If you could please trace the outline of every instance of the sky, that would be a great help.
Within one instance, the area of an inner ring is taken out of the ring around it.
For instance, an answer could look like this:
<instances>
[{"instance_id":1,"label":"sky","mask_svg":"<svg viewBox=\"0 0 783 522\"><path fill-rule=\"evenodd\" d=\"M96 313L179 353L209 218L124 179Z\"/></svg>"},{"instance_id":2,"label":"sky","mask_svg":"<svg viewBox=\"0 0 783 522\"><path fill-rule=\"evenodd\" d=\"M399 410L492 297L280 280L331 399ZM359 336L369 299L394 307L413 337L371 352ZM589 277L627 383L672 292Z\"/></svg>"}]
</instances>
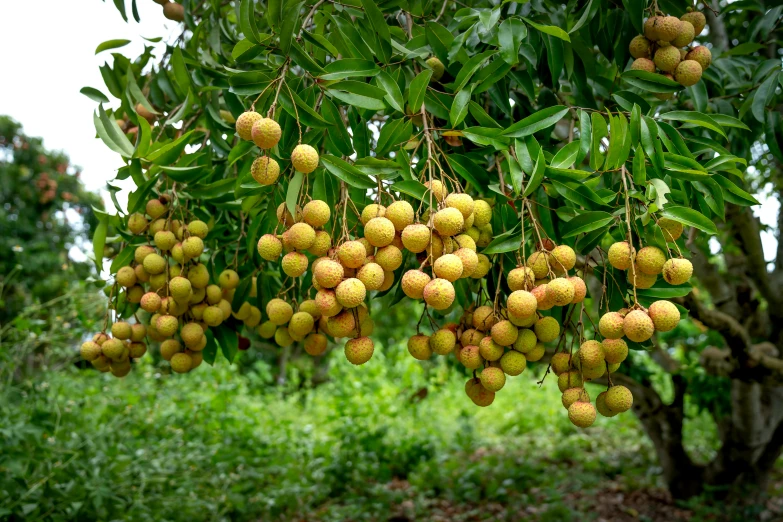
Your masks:
<instances>
[{"instance_id":1,"label":"sky","mask_svg":"<svg viewBox=\"0 0 783 522\"><path fill-rule=\"evenodd\" d=\"M46 148L66 151L73 164L82 167L82 178L89 189L102 191L108 209L114 209L105 187L122 164L118 155L107 148L95 135L92 116L97 104L78 91L85 86L95 87L108 95L98 68L107 61L112 62L110 51L95 55L95 49L102 42L112 39L129 39L132 43L119 50L128 56L140 55L146 42L141 37L163 37L164 41L171 40L178 34L179 25L163 18L161 6L150 0L137 0L141 23L136 23L131 16L128 24L123 20L111 0L39 0L33 1L0 1L0 49L4 50L2 60L4 73L0 77L0 114L8 115L22 123L27 135L43 137ZM762 204L753 210L764 223L775 228L779 206L777 199L757 195ZM777 241L774 232L763 232L762 237L766 260L774 260ZM127 190L118 193L118 199L123 206L127 199ZM132 189L132 180L115 183L126 189Z\"/></svg>"}]
</instances>

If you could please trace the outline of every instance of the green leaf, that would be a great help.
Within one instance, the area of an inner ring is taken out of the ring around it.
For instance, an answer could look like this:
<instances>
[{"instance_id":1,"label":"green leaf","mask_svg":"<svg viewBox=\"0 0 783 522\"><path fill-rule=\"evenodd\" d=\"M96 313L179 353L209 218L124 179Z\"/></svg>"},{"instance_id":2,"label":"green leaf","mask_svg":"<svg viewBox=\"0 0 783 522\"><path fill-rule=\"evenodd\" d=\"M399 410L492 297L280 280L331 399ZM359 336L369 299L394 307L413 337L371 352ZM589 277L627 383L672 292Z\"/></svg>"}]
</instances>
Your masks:
<instances>
[{"instance_id":1,"label":"green leaf","mask_svg":"<svg viewBox=\"0 0 783 522\"><path fill-rule=\"evenodd\" d=\"M114 39L103 42L99 44L95 51L96 55L103 51L113 49L120 48L130 43L132 41L125 39Z\"/></svg>"},{"instance_id":2,"label":"green leaf","mask_svg":"<svg viewBox=\"0 0 783 522\"><path fill-rule=\"evenodd\" d=\"M343 91L332 89L325 90L333 97L345 103L359 108L378 111L384 109L385 105L383 101L378 99L369 97L359 94L352 93L347 91Z\"/></svg>"},{"instance_id":3,"label":"green leaf","mask_svg":"<svg viewBox=\"0 0 783 522\"><path fill-rule=\"evenodd\" d=\"M527 36L527 29L524 23L519 19L514 16L503 21L499 27L498 38L501 58L507 63L511 65L516 65L519 61L519 48L522 42Z\"/></svg>"},{"instance_id":4,"label":"green leaf","mask_svg":"<svg viewBox=\"0 0 783 522\"><path fill-rule=\"evenodd\" d=\"M654 93L671 93L679 91L683 88L680 84L660 74L637 70L629 70L620 75L627 83L643 90Z\"/></svg>"},{"instance_id":5,"label":"green leaf","mask_svg":"<svg viewBox=\"0 0 783 522\"><path fill-rule=\"evenodd\" d=\"M775 92L777 84L777 70L774 74L770 75L758 88L755 93L752 104L751 109L754 116L759 122L764 123L766 107L770 102Z\"/></svg>"},{"instance_id":6,"label":"green leaf","mask_svg":"<svg viewBox=\"0 0 783 522\"><path fill-rule=\"evenodd\" d=\"M383 156L394 147L406 142L410 139L412 132L412 124L409 118L400 118L399 119L387 120L381 128L376 147L376 156Z\"/></svg>"},{"instance_id":7,"label":"green leaf","mask_svg":"<svg viewBox=\"0 0 783 522\"><path fill-rule=\"evenodd\" d=\"M760 204L754 196L740 188L725 176L719 174L712 177L711 179L713 180L724 189L724 194L729 201L736 204L746 205L756 205Z\"/></svg>"},{"instance_id":8,"label":"green leaf","mask_svg":"<svg viewBox=\"0 0 783 522\"><path fill-rule=\"evenodd\" d=\"M551 183L564 198L576 204L589 208L597 206L601 207L606 205L599 195L587 185L576 182L562 182L552 179Z\"/></svg>"},{"instance_id":9,"label":"green leaf","mask_svg":"<svg viewBox=\"0 0 783 522\"><path fill-rule=\"evenodd\" d=\"M296 172L294 176L289 183L286 196L286 206L291 215L296 215L296 205L299 198L299 194L304 180L304 174L300 172Z\"/></svg>"},{"instance_id":10,"label":"green leaf","mask_svg":"<svg viewBox=\"0 0 783 522\"><path fill-rule=\"evenodd\" d=\"M421 109L428 84L432 75L432 69L425 69L415 77L410 83L408 97L408 104L413 114L418 113Z\"/></svg>"},{"instance_id":11,"label":"green leaf","mask_svg":"<svg viewBox=\"0 0 783 522\"><path fill-rule=\"evenodd\" d=\"M416 180L403 180L405 181L400 181L390 186L391 190L409 195L421 201L425 201L425 196L429 198L427 189L423 184Z\"/></svg>"},{"instance_id":12,"label":"green leaf","mask_svg":"<svg viewBox=\"0 0 783 522\"><path fill-rule=\"evenodd\" d=\"M580 146L578 155L575 162L577 164L581 164L589 152L592 140L592 130L591 117L589 112L581 109L579 110L580 130Z\"/></svg>"},{"instance_id":13,"label":"green leaf","mask_svg":"<svg viewBox=\"0 0 783 522\"><path fill-rule=\"evenodd\" d=\"M385 99L389 105L399 112L404 113L404 100L398 84L393 79L389 73L385 71L380 71L377 76L376 80L382 89L383 88L386 92Z\"/></svg>"},{"instance_id":14,"label":"green leaf","mask_svg":"<svg viewBox=\"0 0 783 522\"><path fill-rule=\"evenodd\" d=\"M646 167L643 149L641 144L638 144L635 151L633 162L633 179L635 185L644 186L646 182Z\"/></svg>"},{"instance_id":15,"label":"green leaf","mask_svg":"<svg viewBox=\"0 0 783 522\"><path fill-rule=\"evenodd\" d=\"M493 239L493 240L481 253L488 255L498 254L515 251L520 248L522 241L522 235L521 232L512 234L508 233L503 234Z\"/></svg>"},{"instance_id":16,"label":"green leaf","mask_svg":"<svg viewBox=\"0 0 783 522\"><path fill-rule=\"evenodd\" d=\"M102 105L101 105L97 114L94 115L94 123L99 136L109 148L125 157L132 157L134 148L126 136L122 132L115 120L108 117Z\"/></svg>"},{"instance_id":17,"label":"green leaf","mask_svg":"<svg viewBox=\"0 0 783 522\"><path fill-rule=\"evenodd\" d=\"M575 141L564 146L558 151L550 162L550 166L554 168L569 168L574 165L574 163L579 153L581 144Z\"/></svg>"},{"instance_id":18,"label":"green leaf","mask_svg":"<svg viewBox=\"0 0 783 522\"><path fill-rule=\"evenodd\" d=\"M571 42L569 35L562 29L558 27L549 25L542 25L538 24L527 18L522 19L529 25L539 31L558 38L567 42Z\"/></svg>"},{"instance_id":19,"label":"green leaf","mask_svg":"<svg viewBox=\"0 0 783 522\"><path fill-rule=\"evenodd\" d=\"M470 90L465 89L458 92L453 101L449 114L449 118L452 127L457 127L464 119L467 115L469 102L470 102L471 94Z\"/></svg>"},{"instance_id":20,"label":"green leaf","mask_svg":"<svg viewBox=\"0 0 783 522\"><path fill-rule=\"evenodd\" d=\"M296 40L292 40L289 51L289 55L294 63L314 76L319 76L325 72L323 68L307 53L302 48L297 42Z\"/></svg>"},{"instance_id":21,"label":"green leaf","mask_svg":"<svg viewBox=\"0 0 783 522\"><path fill-rule=\"evenodd\" d=\"M744 42L728 50L721 53L721 57L731 56L735 56L751 54L762 49L766 48L766 46L762 44L754 42Z\"/></svg>"},{"instance_id":22,"label":"green leaf","mask_svg":"<svg viewBox=\"0 0 783 522\"><path fill-rule=\"evenodd\" d=\"M136 190L132 192L128 195L128 214L141 210L144 206L147 198L152 189L158 181L158 175L154 175L142 184L138 186ZM140 160L133 160L133 162L137 162Z\"/></svg>"},{"instance_id":23,"label":"green leaf","mask_svg":"<svg viewBox=\"0 0 783 522\"><path fill-rule=\"evenodd\" d=\"M247 39L256 44L260 44L261 42L255 20L255 14L254 10L255 2L254 0L241 0L240 7L240 28L246 39Z\"/></svg>"},{"instance_id":24,"label":"green leaf","mask_svg":"<svg viewBox=\"0 0 783 522\"><path fill-rule=\"evenodd\" d=\"M680 121L706 128L717 132L726 138L725 132L719 124L709 116L695 111L672 111L659 115L660 119Z\"/></svg>"},{"instance_id":25,"label":"green leaf","mask_svg":"<svg viewBox=\"0 0 783 522\"><path fill-rule=\"evenodd\" d=\"M232 364L238 351L238 333L225 324L222 324L217 327L210 328L214 331L215 338L218 343L225 358Z\"/></svg>"},{"instance_id":26,"label":"green leaf","mask_svg":"<svg viewBox=\"0 0 783 522\"><path fill-rule=\"evenodd\" d=\"M374 0L360 0L364 8L365 14L369 20L372 30L376 33L379 45L380 57L384 63L388 63L391 56L391 39L389 27L381 11Z\"/></svg>"},{"instance_id":27,"label":"green leaf","mask_svg":"<svg viewBox=\"0 0 783 522\"><path fill-rule=\"evenodd\" d=\"M605 155L600 151L602 140L608 136L608 126L603 116L600 113L594 112L591 114L592 130L592 138L590 150L590 167L595 170L598 170L604 165Z\"/></svg>"},{"instance_id":28,"label":"green leaf","mask_svg":"<svg viewBox=\"0 0 783 522\"><path fill-rule=\"evenodd\" d=\"M238 62L243 62L251 60L260 54L264 48L259 45L255 44L249 40L244 38L237 42L237 43L232 50L232 58Z\"/></svg>"},{"instance_id":29,"label":"green leaf","mask_svg":"<svg viewBox=\"0 0 783 522\"><path fill-rule=\"evenodd\" d=\"M668 200L667 201L666 195L671 193L671 189L664 180L658 178L650 179L650 184L647 191L647 196L650 200L654 195L654 204L657 210L663 209Z\"/></svg>"},{"instance_id":30,"label":"green leaf","mask_svg":"<svg viewBox=\"0 0 783 522\"><path fill-rule=\"evenodd\" d=\"M734 117L723 114L715 114L711 114L710 116L715 122L724 127L733 127L742 129L748 131L752 130L740 120Z\"/></svg>"},{"instance_id":31,"label":"green leaf","mask_svg":"<svg viewBox=\"0 0 783 522\"><path fill-rule=\"evenodd\" d=\"M331 124L328 122L299 97L296 92L283 88L280 92L279 101L287 113L308 127L319 128L329 127Z\"/></svg>"},{"instance_id":32,"label":"green leaf","mask_svg":"<svg viewBox=\"0 0 783 522\"><path fill-rule=\"evenodd\" d=\"M592 211L579 214L569 221L561 226L563 238L573 237L583 233L587 233L605 227L611 223L614 219L612 215L606 212L596 211Z\"/></svg>"},{"instance_id":33,"label":"green leaf","mask_svg":"<svg viewBox=\"0 0 783 522\"><path fill-rule=\"evenodd\" d=\"M176 161L182 153L189 142L189 140L194 131L189 131L178 139L168 143L153 151L147 155L146 159L151 162L157 165L168 165Z\"/></svg>"},{"instance_id":34,"label":"green leaf","mask_svg":"<svg viewBox=\"0 0 783 522\"><path fill-rule=\"evenodd\" d=\"M463 66L455 78L453 91L458 92L469 82L471 78L489 57L495 54L495 51L486 51L470 58Z\"/></svg>"},{"instance_id":35,"label":"green leaf","mask_svg":"<svg viewBox=\"0 0 783 522\"><path fill-rule=\"evenodd\" d=\"M321 161L326 169L331 173L349 185L362 189L376 188L376 183L354 166L341 159L331 155L322 155Z\"/></svg>"},{"instance_id":36,"label":"green leaf","mask_svg":"<svg viewBox=\"0 0 783 522\"><path fill-rule=\"evenodd\" d=\"M217 355L218 346L215 340L214 335L211 329L207 329L207 331L205 334L207 341L205 348L201 351L204 361L211 366L213 366Z\"/></svg>"},{"instance_id":37,"label":"green leaf","mask_svg":"<svg viewBox=\"0 0 783 522\"><path fill-rule=\"evenodd\" d=\"M93 245L94 261L99 275L103 269L102 264L105 244L108 228L108 215L101 213L96 215L98 218L99 222L93 235Z\"/></svg>"},{"instance_id":38,"label":"green leaf","mask_svg":"<svg viewBox=\"0 0 783 522\"><path fill-rule=\"evenodd\" d=\"M689 226L697 228L712 235L717 235L717 229L712 221L697 211L687 207L681 206L668 206L659 213L664 216Z\"/></svg>"},{"instance_id":39,"label":"green leaf","mask_svg":"<svg viewBox=\"0 0 783 522\"><path fill-rule=\"evenodd\" d=\"M670 285L664 281L659 280L654 287L647 289L637 289L637 296L654 299L670 299L680 297L685 297L691 293L693 289L691 285L686 283L686 284L675 286Z\"/></svg>"},{"instance_id":40,"label":"green leaf","mask_svg":"<svg viewBox=\"0 0 783 522\"><path fill-rule=\"evenodd\" d=\"M539 148L537 159L531 176L525 187L522 197L529 197L540 185L544 177L546 170L546 163L543 151Z\"/></svg>"},{"instance_id":41,"label":"green leaf","mask_svg":"<svg viewBox=\"0 0 783 522\"><path fill-rule=\"evenodd\" d=\"M119 252L112 261L110 268L110 273L115 274L117 273L119 269L126 265L130 265L134 258L135 253L136 245L128 245Z\"/></svg>"},{"instance_id":42,"label":"green leaf","mask_svg":"<svg viewBox=\"0 0 783 522\"><path fill-rule=\"evenodd\" d=\"M279 47L283 55L288 54L294 34L300 28L300 15L302 7L306 1L303 0L285 1L284 11L280 12L285 14L281 16L282 24L274 24L272 27L280 26L279 36Z\"/></svg>"},{"instance_id":43,"label":"green leaf","mask_svg":"<svg viewBox=\"0 0 783 522\"><path fill-rule=\"evenodd\" d=\"M481 167L468 157L460 154L451 154L445 156L446 160L451 167L457 174L473 186L473 188L483 195L485 188L490 182L485 169Z\"/></svg>"},{"instance_id":44,"label":"green leaf","mask_svg":"<svg viewBox=\"0 0 783 522\"><path fill-rule=\"evenodd\" d=\"M346 59L337 60L329 63L323 67L324 73L319 76L324 80L342 80L351 77L369 77L378 75L381 71L373 61L353 58L344 58Z\"/></svg>"},{"instance_id":45,"label":"green leaf","mask_svg":"<svg viewBox=\"0 0 783 522\"><path fill-rule=\"evenodd\" d=\"M552 126L558 122L568 112L568 108L564 106L558 105L557 106L549 107L536 112L509 127L502 133L504 136L516 138L528 136Z\"/></svg>"},{"instance_id":46,"label":"green leaf","mask_svg":"<svg viewBox=\"0 0 783 522\"><path fill-rule=\"evenodd\" d=\"M83 94L94 101L100 103L108 103L109 99L99 90L91 87L83 87L79 92Z\"/></svg>"},{"instance_id":47,"label":"green leaf","mask_svg":"<svg viewBox=\"0 0 783 522\"><path fill-rule=\"evenodd\" d=\"M177 46L171 54L171 63L176 81L180 88L183 95L188 93L191 88L191 80L182 54L182 50Z\"/></svg>"}]
</instances>

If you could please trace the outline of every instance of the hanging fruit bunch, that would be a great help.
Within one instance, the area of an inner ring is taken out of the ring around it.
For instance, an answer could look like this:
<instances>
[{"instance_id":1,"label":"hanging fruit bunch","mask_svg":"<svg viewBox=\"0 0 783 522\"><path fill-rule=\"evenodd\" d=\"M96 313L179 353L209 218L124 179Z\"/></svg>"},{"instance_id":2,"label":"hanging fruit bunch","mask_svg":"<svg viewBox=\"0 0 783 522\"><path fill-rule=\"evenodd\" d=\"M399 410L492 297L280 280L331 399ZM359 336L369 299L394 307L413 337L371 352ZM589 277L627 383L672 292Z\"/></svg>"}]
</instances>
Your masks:
<instances>
[{"instance_id":1,"label":"hanging fruit bunch","mask_svg":"<svg viewBox=\"0 0 783 522\"><path fill-rule=\"evenodd\" d=\"M133 179L137 187L116 216L105 216L97 237L119 243L111 268L109 309L103 331L82 346L82 356L100 370L124 377L150 343L175 373L184 373L216 360L218 350L230 361L249 346L302 351L317 358L336 345L353 365L371 364L379 346L373 338L377 310L397 305L421 311L415 331L406 332L408 352L417 360L450 359L449 368L466 373L466 396L478 406L488 406L511 378L538 364L542 385L552 373L574 425L590 427L598 413L610 417L630 409L634 400L621 375L630 350L648 350L656 332L671 332L687 310L659 296L686 297L693 268L685 253L684 232L714 234L715 192L707 200L700 192L713 183L695 184L696 175L711 178L737 202L746 196L731 180L742 161L729 155L711 162L713 140L700 139L698 153L691 153L683 136L724 132L716 120L708 128L674 127L653 111L641 93L623 91L620 106L607 93L601 109L578 106L578 91L555 92L560 77L576 73L554 67L550 77L537 77L530 53L568 35L509 13L496 27L463 40L464 56L442 45L458 27L399 25L391 9L363 0L360 7L320 2L287 18L280 11L254 17L252 1L219 11L240 18L222 31L196 33L149 72L144 59L126 66L127 93L112 117L101 107L95 117L98 136L125 158L117 177ZM661 14L654 5L643 36L630 43L631 54L690 86L706 55L691 43L704 27L704 17L689 11L681 19ZM588 9L574 34L596 38L603 29ZM593 399L584 385L590 381L607 387ZM635 71L624 78L633 86L649 84ZM258 28L289 19L282 32ZM219 42L231 44L230 58L220 54ZM471 21L473 15L462 11L456 19Z\"/></svg>"}]
</instances>

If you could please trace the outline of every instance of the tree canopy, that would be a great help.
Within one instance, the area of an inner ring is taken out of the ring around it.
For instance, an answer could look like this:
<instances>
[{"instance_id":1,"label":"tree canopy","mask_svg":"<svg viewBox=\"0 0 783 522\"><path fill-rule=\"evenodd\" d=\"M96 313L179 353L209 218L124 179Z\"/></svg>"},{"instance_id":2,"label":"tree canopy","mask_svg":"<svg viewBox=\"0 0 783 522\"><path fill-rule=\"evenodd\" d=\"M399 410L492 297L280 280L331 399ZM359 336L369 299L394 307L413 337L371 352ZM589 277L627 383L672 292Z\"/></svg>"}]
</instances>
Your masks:
<instances>
[{"instance_id":1,"label":"tree canopy","mask_svg":"<svg viewBox=\"0 0 783 522\"><path fill-rule=\"evenodd\" d=\"M221 353L230 361L252 340L271 339L286 351L301 341L306 352L319 356L335 338L353 363L366 363L374 349L365 301L374 300L386 307L423 299L422 315L408 348L416 359L455 352L455 370L470 374L465 392L476 404L489 405L506 380L537 360L560 385L571 421L588 427L597 410L610 416L633 405L657 448L670 487L680 495L692 494L694 482L733 483L736 468L758 476L783 444L783 411L744 387L735 409L757 400L756 428L715 414L727 434L726 451L705 469L691 464L681 445L684 395L694 390L684 370L690 356L676 360L659 333L674 330L680 318L690 316L720 333L727 350L702 351L702 360L719 375L772 394L781 391L771 379L780 369L779 262L771 273L763 256L758 222L751 212L758 186L775 179L783 158L779 104L783 77L777 43L782 7L746 1L697 9L689 1L555 2L345 1L212 1L162 4L165 17L183 22L182 34L158 57L150 47L133 59L118 52L125 40L104 41L96 52L112 51L113 60L101 67L106 90L86 86L82 92L100 104L94 116L97 136L118 155L118 178L136 182L127 207L101 216L94 244L99 259L107 239L119 244L112 262L112 341L107 341L108 325L81 352L100 369L125 376L148 335L175 371L186 372ZM675 400L667 406L653 387L644 360L658 362L674 382ZM604 399L582 396L582 381L607 380ZM133 0L129 12L122 1L115 2L123 17L138 16ZM715 238L723 245L717 260L709 242ZM763 451L753 447L754 436L766 440Z\"/></svg>"}]
</instances>

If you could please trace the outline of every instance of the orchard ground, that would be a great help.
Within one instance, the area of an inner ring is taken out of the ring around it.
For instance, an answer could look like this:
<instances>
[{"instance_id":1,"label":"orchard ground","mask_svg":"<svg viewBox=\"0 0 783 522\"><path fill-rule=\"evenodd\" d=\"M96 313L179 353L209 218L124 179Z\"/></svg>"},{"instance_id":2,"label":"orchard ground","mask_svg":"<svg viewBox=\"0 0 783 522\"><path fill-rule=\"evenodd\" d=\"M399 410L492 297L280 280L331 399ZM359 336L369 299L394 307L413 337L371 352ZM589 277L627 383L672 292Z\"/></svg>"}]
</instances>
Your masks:
<instances>
[{"instance_id":1,"label":"orchard ground","mask_svg":"<svg viewBox=\"0 0 783 522\"><path fill-rule=\"evenodd\" d=\"M553 375L548 376L541 390L537 385L545 366L533 364L520 378L511 380L492 408L478 408L464 398L464 376L448 368L444 358L423 364L410 358L404 342L382 341L370 363L358 368L347 362L338 349L331 354L328 382L313 389L309 387L310 359L297 359L289 367L287 385L275 387L277 369L262 358L277 348L243 352L232 367L220 356L215 368L207 366L185 377L166 374L147 357L124 379L77 368L53 369L3 391L0 414L3 419L0 490L8 500L0 508L0 518L61 520L72 518L150 520L455 520L614 521L745 520L750 513L729 513L703 496L684 504L673 504L660 481L653 449L633 414L598 420L588 431L573 427L565 416ZM719 446L715 427L709 417L690 406L685 435L689 453L698 461L707 461ZM762 518L768 521L783 516L783 474L779 465ZM588 384L587 391L594 396L601 390Z\"/></svg>"}]
</instances>

